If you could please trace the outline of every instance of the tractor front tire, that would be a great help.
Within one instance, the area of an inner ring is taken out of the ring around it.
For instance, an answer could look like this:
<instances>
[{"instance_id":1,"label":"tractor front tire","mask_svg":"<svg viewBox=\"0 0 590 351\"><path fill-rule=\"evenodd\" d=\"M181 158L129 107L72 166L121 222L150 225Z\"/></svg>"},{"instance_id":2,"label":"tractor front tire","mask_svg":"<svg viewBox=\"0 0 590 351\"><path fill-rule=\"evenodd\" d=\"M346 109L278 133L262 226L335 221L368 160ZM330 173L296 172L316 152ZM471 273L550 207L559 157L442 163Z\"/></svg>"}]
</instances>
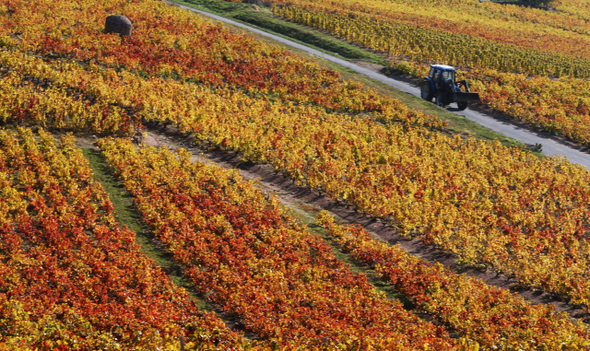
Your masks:
<instances>
[{"instance_id":1,"label":"tractor front tire","mask_svg":"<svg viewBox=\"0 0 590 351\"><path fill-rule=\"evenodd\" d=\"M440 92L439 92L436 97L435 102L436 105L443 108L445 107L445 98L444 93Z\"/></svg>"},{"instance_id":2,"label":"tractor front tire","mask_svg":"<svg viewBox=\"0 0 590 351\"><path fill-rule=\"evenodd\" d=\"M424 100L431 102L433 98L433 91L432 91L430 83L427 81L426 81L422 83L420 87L421 94L421 98Z\"/></svg>"},{"instance_id":3,"label":"tractor front tire","mask_svg":"<svg viewBox=\"0 0 590 351\"><path fill-rule=\"evenodd\" d=\"M461 111L465 110L467 108L468 104L468 102L466 101L460 101L462 102L457 102L458 110Z\"/></svg>"}]
</instances>

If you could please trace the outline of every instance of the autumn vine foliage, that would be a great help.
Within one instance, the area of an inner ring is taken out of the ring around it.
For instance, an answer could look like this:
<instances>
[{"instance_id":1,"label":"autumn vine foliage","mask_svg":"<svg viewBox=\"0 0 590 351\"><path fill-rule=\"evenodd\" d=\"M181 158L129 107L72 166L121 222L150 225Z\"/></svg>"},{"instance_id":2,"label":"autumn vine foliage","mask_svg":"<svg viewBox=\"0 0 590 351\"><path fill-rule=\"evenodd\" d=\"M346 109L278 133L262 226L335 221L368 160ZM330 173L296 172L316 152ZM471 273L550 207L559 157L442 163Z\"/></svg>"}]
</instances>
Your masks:
<instances>
[{"instance_id":1,"label":"autumn vine foliage","mask_svg":"<svg viewBox=\"0 0 590 351\"><path fill-rule=\"evenodd\" d=\"M588 251L588 172L564 160L555 158L540 159L522 150L505 148L501 144L446 136L440 133L400 123L385 125L367 116L354 118L306 107L291 105L287 111L280 105L258 100L248 104L224 104L223 110L214 114L203 111L189 124L198 140L228 150L238 151L249 161L271 163L275 169L312 188L319 188L330 197L347 203L364 213L389 220L404 234L422 238L426 242L458 254L465 264L482 264L500 272L516 276L523 285L543 289L571 299L574 303L589 306L590 288L587 283Z\"/></svg>"},{"instance_id":2,"label":"autumn vine foliage","mask_svg":"<svg viewBox=\"0 0 590 351\"><path fill-rule=\"evenodd\" d=\"M3 122L40 125L46 128L106 134L117 134L128 135L144 128L143 124L154 122L174 123L184 132L192 130L194 121L210 111L224 112L228 108L257 105L267 100L253 97L247 93L228 86L214 88L160 77L142 77L137 73L91 64L86 66L76 62L57 62L49 63L21 52L0 51L0 64L5 67L4 76L0 75L2 98L0 102L0 117ZM339 108L356 114L366 110L363 101L371 100L380 106L380 111L371 112L375 117L385 122L395 122L440 128L445 125L434 117L411 109L392 99L375 100L368 90L353 99L339 101ZM297 111L289 112L293 106L302 104L297 102L279 100L273 105L296 118ZM325 107L317 106L309 109L325 114ZM346 94L346 89L335 92Z\"/></svg>"},{"instance_id":3,"label":"autumn vine foliage","mask_svg":"<svg viewBox=\"0 0 590 351\"><path fill-rule=\"evenodd\" d=\"M404 309L400 302L390 300L368 283L364 275L354 274L333 255L331 247L299 225L280 208L275 197L268 198L250 183L243 181L236 171L190 162L191 154L184 150L173 153L164 148L159 150L152 147L137 148L127 140L100 140L99 145L108 161L133 195L139 210L156 235L184 268L186 274L209 302L219 304L225 312L236 317L246 330L278 346L319 347L354 349L399 349L446 350L452 348L453 342L444 329L421 320Z\"/></svg>"},{"instance_id":4,"label":"autumn vine foliage","mask_svg":"<svg viewBox=\"0 0 590 351\"><path fill-rule=\"evenodd\" d=\"M588 68L590 57L587 18L590 14L589 6L572 0L560 1L554 4L556 11L491 2L441 0L437 1L375 0L359 2L351 0L328 1L292 0L272 0L275 15L326 31L346 40L389 55L394 68L421 78L426 75L429 63L450 64L462 69L472 88L482 96L484 105L518 120L524 121L535 127L569 139L581 145L590 145L590 126Z\"/></svg>"},{"instance_id":5,"label":"autumn vine foliage","mask_svg":"<svg viewBox=\"0 0 590 351\"><path fill-rule=\"evenodd\" d=\"M403 234L456 254L462 263L482 266L515 277L522 286L543 289L586 308L590 305L588 224L590 196L588 172L559 158L540 159L519 149L504 148L501 144L441 134L444 123L354 82L342 81L337 73L156 0L0 0L0 122L14 129L23 125L63 132L70 131L106 136L127 136L155 125L169 125L190 136L202 146L237 152L245 160L269 164L292 179L371 216L387 220ZM133 197L139 214L208 304L219 308L234 326L256 339L256 343L227 328L217 314L200 312L185 290L178 288L137 246L134 233L116 223L111 202L98 184L71 135L56 140L46 133L20 129L0 134L0 346L28 349L179 349L179 336L194 349L329 349L472 350L482 348L587 348L588 331L546 306L532 306L510 294L404 255L398 249L371 242L363 231L328 225L337 242L360 262L378 270L397 290L412 300L426 321L374 288L365 275L354 273L336 257L327 243L297 223L277 203L233 172L192 162L189 153L134 146L129 140L107 138L97 141L105 157ZM423 17L403 1L330 2L321 0L305 5L302 1L275 8L277 14L328 26L326 30L346 29L365 45L386 50L375 31L395 19L406 42L388 46L394 56L415 62L397 64L419 75L425 62L447 54L436 48L462 44L473 49L495 41L494 51L454 58L473 68L464 72L489 106L584 142L589 134L585 125L590 104L584 66L590 57L585 49L576 54L554 41L545 49L536 40L562 37L560 29L587 33L583 20L562 21L562 16L490 4L486 16L504 16L498 9L509 9L526 24L518 30L533 31L532 20L551 28L527 43L512 43L519 35L485 31L482 26L432 21L433 11L421 0ZM122 12L135 23L131 39L102 33L105 16ZM429 50L417 52L412 44L431 36ZM471 8L468 1L440 1L465 10ZM564 37L568 45L586 40L573 35ZM541 53L548 71L530 53ZM388 3L395 3L404 11L395 14ZM475 10L466 12L469 20L477 18ZM561 12L573 11L565 0ZM368 11L373 5L388 11ZM475 35L464 37L470 27ZM450 9L438 15L452 16Z\"/></svg>"},{"instance_id":6,"label":"autumn vine foliage","mask_svg":"<svg viewBox=\"0 0 590 351\"><path fill-rule=\"evenodd\" d=\"M38 136L26 129L19 129L17 133L0 131L0 347L4 349L84 349L151 349L179 350L181 336L185 338L187 346L213 350L222 347L246 346L247 342L239 335L228 330L216 315L200 312L185 290L175 286L157 265L143 254L135 241L135 233L118 225L114 219L113 206L99 184L94 181L86 160L70 135L58 140L41 130Z\"/></svg>"},{"instance_id":7,"label":"autumn vine foliage","mask_svg":"<svg viewBox=\"0 0 590 351\"><path fill-rule=\"evenodd\" d=\"M179 9L170 6L164 2L151 0L133 1L114 0L94 1L61 0L57 2L45 0L2 0L0 5L0 46L6 50L40 56L51 65L61 66L64 61L74 65L82 63L92 70L96 65L153 77L162 77L185 81L196 82L213 87L239 89L251 95L268 95L272 97L304 103L318 104L328 109L357 113L387 111L393 100L378 94L355 82L340 81L338 73L297 57L276 46L270 46ZM103 33L104 17L115 12L127 14L135 26L131 39ZM53 83L40 84L43 88Z\"/></svg>"},{"instance_id":8,"label":"autumn vine foliage","mask_svg":"<svg viewBox=\"0 0 590 351\"><path fill-rule=\"evenodd\" d=\"M360 226L338 225L327 211L321 211L317 217L318 223L326 228L330 236L342 250L352 255L355 260L376 270L381 277L398 291L410 298L417 308L479 343L481 348L555 350L563 348L581 349L590 347L588 329L585 325L573 324L567 314L556 312L553 305L532 305L508 290L490 286L479 280L454 273L439 264L431 264L409 254L399 247L376 241Z\"/></svg>"},{"instance_id":9,"label":"autumn vine foliage","mask_svg":"<svg viewBox=\"0 0 590 351\"><path fill-rule=\"evenodd\" d=\"M583 55L572 47L567 48L561 41L563 36L545 36L530 32L535 30L525 24L520 30L504 30L495 26L501 19L494 20L488 13L479 14L489 9L495 12L504 7L493 3L476 6L472 4L456 6L440 1L411 5L406 0L386 1L370 1L359 4L352 1L291 1L275 0L275 14L290 20L322 29L348 40L388 54L392 58L420 62L443 62L462 67L473 67L493 69L499 71L512 71L538 75L588 77L589 73L585 68L590 61L588 55ZM464 17L469 19L450 19L440 18L450 12L459 18ZM576 45L588 45L588 40L578 39ZM479 21L479 25L467 25L468 20ZM560 40L559 43L542 44L550 40Z\"/></svg>"}]
</instances>

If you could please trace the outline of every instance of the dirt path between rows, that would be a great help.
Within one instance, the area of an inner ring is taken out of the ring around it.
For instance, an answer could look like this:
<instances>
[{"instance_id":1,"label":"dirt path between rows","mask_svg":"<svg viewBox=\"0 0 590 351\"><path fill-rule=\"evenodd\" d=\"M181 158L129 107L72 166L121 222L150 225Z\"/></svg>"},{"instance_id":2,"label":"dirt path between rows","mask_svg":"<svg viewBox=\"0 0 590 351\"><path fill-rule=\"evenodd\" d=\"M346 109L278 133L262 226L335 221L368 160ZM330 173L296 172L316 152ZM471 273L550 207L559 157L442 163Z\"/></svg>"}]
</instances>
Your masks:
<instances>
[{"instance_id":1,"label":"dirt path between rows","mask_svg":"<svg viewBox=\"0 0 590 351\"><path fill-rule=\"evenodd\" d=\"M146 145L161 147L165 146L172 150L182 147L193 153L192 160L222 167L238 169L240 174L247 180L254 180L263 192L275 194L282 204L304 217L313 218L313 213L323 209L329 211L338 219L344 222L362 225L376 239L393 245L399 244L404 250L429 262L439 262L454 271L483 280L487 284L511 290L515 292L532 303L553 304L558 311L565 311L575 318L582 320L586 323L590 323L590 315L582 309L543 291L528 289L519 289L516 279L507 276L475 268L462 266L457 263L457 256L451 253L443 252L432 246L423 244L419 239L410 240L398 234L391 225L381 220L370 218L352 209L344 204L335 202L319 192L297 184L285 175L275 172L272 166L267 164L257 164L243 161L237 153L220 150L204 149L196 146L192 137L182 136L173 128L165 128L155 131L149 131L143 141Z\"/></svg>"}]
</instances>

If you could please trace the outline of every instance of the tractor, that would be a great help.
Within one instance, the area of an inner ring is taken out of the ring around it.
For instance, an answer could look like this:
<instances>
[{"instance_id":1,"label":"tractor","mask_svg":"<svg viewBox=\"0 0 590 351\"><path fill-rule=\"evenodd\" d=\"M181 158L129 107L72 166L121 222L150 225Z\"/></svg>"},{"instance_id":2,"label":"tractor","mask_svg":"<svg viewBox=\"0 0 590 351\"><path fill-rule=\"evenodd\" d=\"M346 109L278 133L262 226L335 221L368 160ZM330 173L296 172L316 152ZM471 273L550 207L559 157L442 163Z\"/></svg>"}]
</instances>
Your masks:
<instances>
[{"instance_id":1,"label":"tractor","mask_svg":"<svg viewBox=\"0 0 590 351\"><path fill-rule=\"evenodd\" d=\"M455 68L445 65L432 65L429 74L423 81L420 86L421 92L421 98L427 101L432 101L433 97L437 106L444 107L456 101L458 110L466 110L469 101L479 102L480 98L478 93L470 92L466 80L455 81Z\"/></svg>"}]
</instances>

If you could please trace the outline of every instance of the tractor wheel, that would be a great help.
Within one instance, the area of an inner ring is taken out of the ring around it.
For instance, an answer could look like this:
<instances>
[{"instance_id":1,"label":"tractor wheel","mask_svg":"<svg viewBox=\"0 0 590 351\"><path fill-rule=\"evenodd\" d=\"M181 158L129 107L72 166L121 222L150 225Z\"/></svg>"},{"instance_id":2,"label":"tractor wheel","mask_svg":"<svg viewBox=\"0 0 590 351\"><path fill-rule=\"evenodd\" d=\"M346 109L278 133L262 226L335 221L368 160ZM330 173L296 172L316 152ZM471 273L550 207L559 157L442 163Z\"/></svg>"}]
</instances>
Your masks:
<instances>
[{"instance_id":1,"label":"tractor wheel","mask_svg":"<svg viewBox=\"0 0 590 351\"><path fill-rule=\"evenodd\" d=\"M465 110L467 108L468 104L468 102L466 101L460 101L462 102L457 102L458 110L461 111Z\"/></svg>"},{"instance_id":2,"label":"tractor wheel","mask_svg":"<svg viewBox=\"0 0 590 351\"><path fill-rule=\"evenodd\" d=\"M421 94L421 98L427 101L431 102L434 94L433 93L429 82L426 81L422 83L420 87Z\"/></svg>"},{"instance_id":3,"label":"tractor wheel","mask_svg":"<svg viewBox=\"0 0 590 351\"><path fill-rule=\"evenodd\" d=\"M435 103L437 106L442 107L444 108L445 104L445 98L444 93L440 92L436 95Z\"/></svg>"}]
</instances>

